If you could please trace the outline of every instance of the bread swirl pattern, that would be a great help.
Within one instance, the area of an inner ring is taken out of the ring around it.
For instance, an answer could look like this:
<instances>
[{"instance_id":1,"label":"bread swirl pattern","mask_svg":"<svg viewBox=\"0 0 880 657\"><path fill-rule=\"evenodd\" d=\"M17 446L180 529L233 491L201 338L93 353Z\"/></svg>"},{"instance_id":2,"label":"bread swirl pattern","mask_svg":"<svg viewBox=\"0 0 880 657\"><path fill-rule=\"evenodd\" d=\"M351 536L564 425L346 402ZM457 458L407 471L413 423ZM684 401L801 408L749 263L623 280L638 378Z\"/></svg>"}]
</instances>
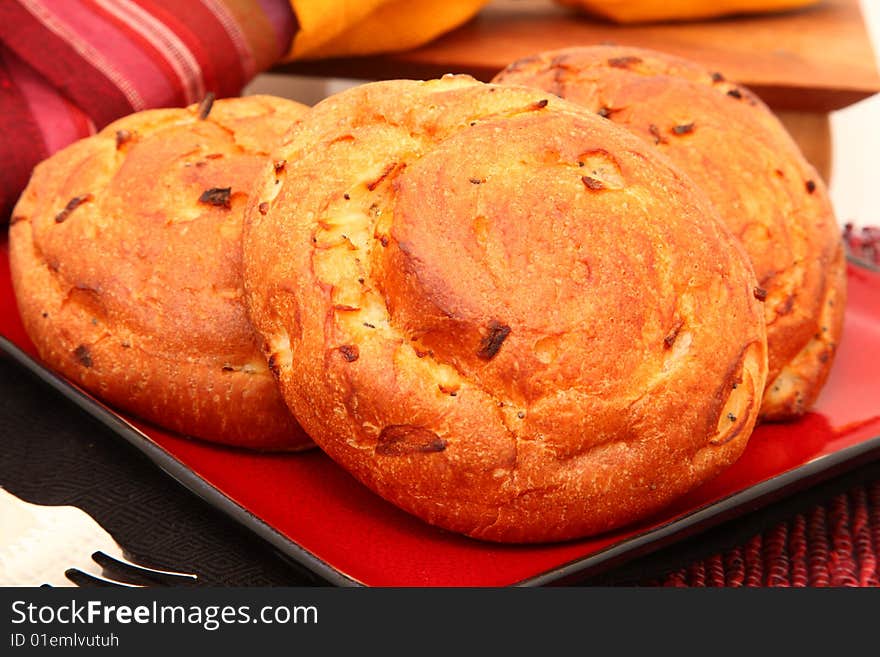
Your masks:
<instances>
[{"instance_id":1,"label":"bread swirl pattern","mask_svg":"<svg viewBox=\"0 0 880 657\"><path fill-rule=\"evenodd\" d=\"M288 163L281 171L268 165L247 209L244 248L246 298L269 364L291 409L319 446L377 493L429 522L468 535L496 541L547 541L599 532L653 512L730 464L742 451L755 420L766 375L766 341L760 304L751 293L756 284L746 257L690 182L634 137L575 106L533 90L485 85L463 75L428 82L394 81L364 85L321 102L274 155Z\"/></svg>"},{"instance_id":2,"label":"bread swirl pattern","mask_svg":"<svg viewBox=\"0 0 880 657\"><path fill-rule=\"evenodd\" d=\"M740 239L751 259L765 306L770 370L762 410L764 420L787 420L803 414L815 400L827 377L842 330L846 290L844 250L825 185L772 112L750 91L693 63L661 53L632 47L592 46L544 53L514 63L494 78L497 83L530 85L562 96L634 132L672 160L705 191L732 232Z\"/></svg>"},{"instance_id":3,"label":"bread swirl pattern","mask_svg":"<svg viewBox=\"0 0 880 657\"><path fill-rule=\"evenodd\" d=\"M261 170L269 148L307 109L283 98L253 97L218 101L184 109L149 110L120 119L92 137L79 141L39 165L14 212L16 219L10 229L11 270L22 319L43 360L108 403L180 432L219 442L258 448L300 449L311 444L285 407L258 347L242 301L241 246L243 211L254 177Z\"/></svg>"}]
</instances>

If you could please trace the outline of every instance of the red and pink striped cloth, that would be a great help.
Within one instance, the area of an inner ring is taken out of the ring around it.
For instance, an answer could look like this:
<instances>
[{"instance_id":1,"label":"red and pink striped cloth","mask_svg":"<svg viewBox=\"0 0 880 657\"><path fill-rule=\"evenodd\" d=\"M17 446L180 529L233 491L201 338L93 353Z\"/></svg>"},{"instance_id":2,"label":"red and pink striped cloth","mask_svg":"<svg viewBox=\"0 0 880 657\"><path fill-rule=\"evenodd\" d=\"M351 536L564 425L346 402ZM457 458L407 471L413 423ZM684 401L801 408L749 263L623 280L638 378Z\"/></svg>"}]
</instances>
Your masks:
<instances>
[{"instance_id":1,"label":"red and pink striped cloth","mask_svg":"<svg viewBox=\"0 0 880 657\"><path fill-rule=\"evenodd\" d=\"M147 108L185 105L201 100L208 91L220 97L237 95L253 76L271 66L287 52L298 25L288 0L1 0L0 5L0 175L0 223L6 221L35 164L61 148L124 115Z\"/></svg>"}]
</instances>

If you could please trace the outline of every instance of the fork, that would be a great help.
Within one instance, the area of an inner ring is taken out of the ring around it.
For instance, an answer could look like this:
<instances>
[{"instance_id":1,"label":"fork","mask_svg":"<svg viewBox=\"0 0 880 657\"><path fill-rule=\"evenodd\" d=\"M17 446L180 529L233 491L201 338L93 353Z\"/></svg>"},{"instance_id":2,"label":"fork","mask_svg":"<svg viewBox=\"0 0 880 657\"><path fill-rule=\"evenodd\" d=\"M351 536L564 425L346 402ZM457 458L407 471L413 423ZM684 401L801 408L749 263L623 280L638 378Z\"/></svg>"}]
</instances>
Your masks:
<instances>
[{"instance_id":1,"label":"fork","mask_svg":"<svg viewBox=\"0 0 880 657\"><path fill-rule=\"evenodd\" d=\"M0 586L77 586L132 587L192 585L197 582L197 575L151 568L132 562L112 537L85 511L73 506L47 506L28 503L0 487Z\"/></svg>"}]
</instances>

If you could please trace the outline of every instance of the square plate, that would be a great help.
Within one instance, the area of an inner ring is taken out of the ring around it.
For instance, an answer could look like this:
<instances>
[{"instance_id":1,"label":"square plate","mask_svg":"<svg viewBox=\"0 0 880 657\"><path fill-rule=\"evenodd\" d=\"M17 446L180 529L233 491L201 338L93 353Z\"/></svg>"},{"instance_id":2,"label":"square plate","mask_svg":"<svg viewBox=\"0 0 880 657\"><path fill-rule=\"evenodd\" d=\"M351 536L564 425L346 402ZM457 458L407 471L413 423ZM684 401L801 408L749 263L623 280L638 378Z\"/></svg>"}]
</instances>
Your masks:
<instances>
[{"instance_id":1,"label":"square plate","mask_svg":"<svg viewBox=\"0 0 880 657\"><path fill-rule=\"evenodd\" d=\"M481 542L432 527L394 507L369 491L317 449L303 454L263 454L218 446L173 434L109 408L41 364L20 322L11 285L6 239L0 245L0 348L115 431L184 485L332 585L384 586L479 586L538 585L585 577L714 525L880 455L880 274L850 264L848 270L849 293L844 334L828 383L813 411L796 423L763 425L756 429L743 456L731 468L646 522L588 539L543 545L510 546Z\"/></svg>"}]
</instances>

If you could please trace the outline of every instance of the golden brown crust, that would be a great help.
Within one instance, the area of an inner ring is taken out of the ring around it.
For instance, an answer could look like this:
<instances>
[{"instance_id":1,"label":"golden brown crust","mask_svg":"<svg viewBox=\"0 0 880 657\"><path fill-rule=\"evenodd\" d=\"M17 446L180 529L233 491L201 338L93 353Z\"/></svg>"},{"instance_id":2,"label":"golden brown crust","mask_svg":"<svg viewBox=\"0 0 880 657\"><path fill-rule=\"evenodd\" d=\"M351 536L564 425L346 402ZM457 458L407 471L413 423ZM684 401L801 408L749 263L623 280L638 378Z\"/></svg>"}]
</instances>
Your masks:
<instances>
[{"instance_id":1,"label":"golden brown crust","mask_svg":"<svg viewBox=\"0 0 880 657\"><path fill-rule=\"evenodd\" d=\"M215 102L206 120L198 119L198 108L154 110L123 117L94 136L71 145L38 166L15 211L22 219L10 228L10 256L14 287L25 327L45 362L110 404L177 431L215 441L254 448L300 449L311 443L287 411L261 354L242 299L240 247L244 208L251 184L267 157L266 144L275 142L307 108L283 99L252 97Z\"/></svg>"},{"instance_id":2,"label":"golden brown crust","mask_svg":"<svg viewBox=\"0 0 880 657\"><path fill-rule=\"evenodd\" d=\"M768 335L770 372L761 414L765 420L782 420L800 416L814 402L828 374L841 333L846 290L845 269L839 232L824 182L806 161L777 118L750 91L685 60L652 51L627 47L595 46L543 53L514 63L496 77L494 82L535 86L577 103L633 131L671 159L707 193L730 230L741 239L751 259L760 286L759 295L766 291L765 314Z\"/></svg>"},{"instance_id":3,"label":"golden brown crust","mask_svg":"<svg viewBox=\"0 0 880 657\"><path fill-rule=\"evenodd\" d=\"M484 539L517 542L563 539L602 531L651 513L732 463L743 450L755 420L766 373L766 343L760 304L751 295L754 279L746 257L693 186L636 138L568 103L531 90L484 85L464 75L426 82L394 81L364 85L321 102L277 155L291 163L279 177L268 167L248 207L245 234L245 289L251 315L288 403L319 446L377 493L433 524Z\"/></svg>"}]
</instances>

